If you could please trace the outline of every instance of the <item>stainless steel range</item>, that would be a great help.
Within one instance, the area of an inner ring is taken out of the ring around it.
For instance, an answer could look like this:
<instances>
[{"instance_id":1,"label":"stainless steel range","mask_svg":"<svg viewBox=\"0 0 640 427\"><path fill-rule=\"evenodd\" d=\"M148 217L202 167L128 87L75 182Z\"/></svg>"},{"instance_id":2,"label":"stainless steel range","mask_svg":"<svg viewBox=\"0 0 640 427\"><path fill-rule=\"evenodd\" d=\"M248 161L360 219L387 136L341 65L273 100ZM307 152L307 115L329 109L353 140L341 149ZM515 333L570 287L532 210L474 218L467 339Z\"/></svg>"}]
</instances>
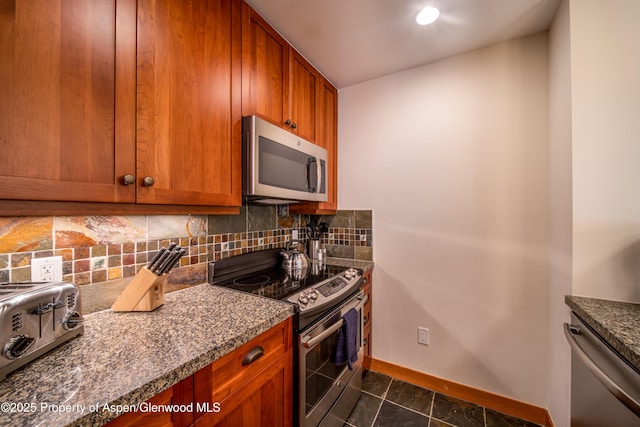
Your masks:
<instances>
[{"instance_id":1,"label":"stainless steel range","mask_svg":"<svg viewBox=\"0 0 640 427\"><path fill-rule=\"evenodd\" d=\"M83 333L84 330L80 308L80 296L76 286L66 282L41 282L39 283L0 283L0 347L2 354L0 358L0 380L4 379L8 374L64 342Z\"/></svg>"},{"instance_id":2,"label":"stainless steel range","mask_svg":"<svg viewBox=\"0 0 640 427\"><path fill-rule=\"evenodd\" d=\"M282 257L279 249L254 252L209 263L209 283L248 292L265 297L288 301L297 307L294 323L294 342L298 343L294 360L294 377L295 403L294 420L301 426L342 426L361 395L363 350L362 339L362 309L367 299L360 290L362 271L358 269L326 265L312 262L304 274L289 272L281 267ZM339 341L344 338L346 333L354 338L357 360L342 364L338 353L342 350ZM348 325L356 325L348 333Z\"/></svg>"}]
</instances>

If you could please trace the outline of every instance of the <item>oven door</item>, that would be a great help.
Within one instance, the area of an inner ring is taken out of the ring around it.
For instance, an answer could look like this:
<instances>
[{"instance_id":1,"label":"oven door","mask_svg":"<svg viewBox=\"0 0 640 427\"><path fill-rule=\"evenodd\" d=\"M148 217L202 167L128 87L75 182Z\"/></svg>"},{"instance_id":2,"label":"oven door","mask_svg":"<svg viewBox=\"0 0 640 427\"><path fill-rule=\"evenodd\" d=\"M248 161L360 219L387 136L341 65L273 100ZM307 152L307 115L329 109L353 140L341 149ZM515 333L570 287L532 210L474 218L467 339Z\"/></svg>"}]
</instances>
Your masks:
<instances>
[{"instance_id":1,"label":"oven door","mask_svg":"<svg viewBox=\"0 0 640 427\"><path fill-rule=\"evenodd\" d=\"M346 419L359 399L361 393L362 373L361 367L363 356L362 330L363 326L362 309L367 299L363 292L359 291L312 325L300 332L299 371L299 413L301 426L336 425L343 426ZM357 331L358 359L350 371L347 364L339 366L333 363L338 333L344 322L342 317L352 308L358 312Z\"/></svg>"}]
</instances>

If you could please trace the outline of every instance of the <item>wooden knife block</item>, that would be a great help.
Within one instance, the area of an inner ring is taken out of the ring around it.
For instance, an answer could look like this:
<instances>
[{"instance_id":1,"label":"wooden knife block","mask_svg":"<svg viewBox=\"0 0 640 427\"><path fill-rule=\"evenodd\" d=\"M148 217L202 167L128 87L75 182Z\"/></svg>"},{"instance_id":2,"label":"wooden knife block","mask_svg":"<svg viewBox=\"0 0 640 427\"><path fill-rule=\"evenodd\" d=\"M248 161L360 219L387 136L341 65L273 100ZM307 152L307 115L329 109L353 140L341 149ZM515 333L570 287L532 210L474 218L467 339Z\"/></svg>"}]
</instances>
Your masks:
<instances>
[{"instance_id":1,"label":"wooden knife block","mask_svg":"<svg viewBox=\"0 0 640 427\"><path fill-rule=\"evenodd\" d=\"M164 292L164 286L167 280L167 275L158 276L152 272L147 267L143 267L125 289L112 306L112 310L118 312L128 312L135 311L146 312L151 311L164 304L165 299Z\"/></svg>"}]
</instances>

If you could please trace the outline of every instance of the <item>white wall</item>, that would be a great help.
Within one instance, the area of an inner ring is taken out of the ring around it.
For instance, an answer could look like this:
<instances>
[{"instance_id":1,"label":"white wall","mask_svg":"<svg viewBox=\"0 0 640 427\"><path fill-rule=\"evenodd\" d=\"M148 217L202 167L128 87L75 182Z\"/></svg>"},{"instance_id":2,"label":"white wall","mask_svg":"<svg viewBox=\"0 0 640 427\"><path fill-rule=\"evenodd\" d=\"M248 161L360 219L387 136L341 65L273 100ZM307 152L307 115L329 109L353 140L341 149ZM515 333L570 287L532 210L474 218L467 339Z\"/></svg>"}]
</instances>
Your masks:
<instances>
[{"instance_id":1,"label":"white wall","mask_svg":"<svg viewBox=\"0 0 640 427\"><path fill-rule=\"evenodd\" d=\"M564 304L564 296L572 293L572 165L571 134L571 81L569 7L569 1L562 1L552 24L549 35L550 79L549 85L550 101L549 111L550 119L550 214L551 220L550 247L550 297L549 301L550 313L549 335L551 350L549 354L550 361L549 372L549 397L548 408L556 427L568 427L570 423L570 388L571 354L562 329L563 323L570 322L570 309Z\"/></svg>"},{"instance_id":2,"label":"white wall","mask_svg":"<svg viewBox=\"0 0 640 427\"><path fill-rule=\"evenodd\" d=\"M573 153L574 285L573 294L603 298L640 302L640 49L638 43L640 39L640 0L610 0L604 8L600 0L572 0L570 4Z\"/></svg>"},{"instance_id":3,"label":"white wall","mask_svg":"<svg viewBox=\"0 0 640 427\"><path fill-rule=\"evenodd\" d=\"M343 89L339 96L339 204L342 209L374 209L374 357L444 378L542 406L547 407L549 351L549 188L548 39L545 33L492 46L421 67ZM417 344L417 326L431 329L431 346Z\"/></svg>"}]
</instances>

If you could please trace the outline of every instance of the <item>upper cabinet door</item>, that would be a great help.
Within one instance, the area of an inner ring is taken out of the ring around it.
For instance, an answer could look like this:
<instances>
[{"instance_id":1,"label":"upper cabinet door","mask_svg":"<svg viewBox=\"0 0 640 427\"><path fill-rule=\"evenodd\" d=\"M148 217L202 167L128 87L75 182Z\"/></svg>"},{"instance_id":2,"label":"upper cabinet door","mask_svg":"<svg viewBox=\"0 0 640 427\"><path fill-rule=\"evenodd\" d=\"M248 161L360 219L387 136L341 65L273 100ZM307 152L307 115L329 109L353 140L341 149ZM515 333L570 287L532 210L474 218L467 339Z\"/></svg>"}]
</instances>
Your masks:
<instances>
[{"instance_id":1,"label":"upper cabinet door","mask_svg":"<svg viewBox=\"0 0 640 427\"><path fill-rule=\"evenodd\" d=\"M243 84L242 95L242 114L246 116L255 114L276 124L312 142L316 141L316 104L319 73L265 21L247 4L243 2L243 42L242 65Z\"/></svg>"},{"instance_id":2,"label":"upper cabinet door","mask_svg":"<svg viewBox=\"0 0 640 427\"><path fill-rule=\"evenodd\" d=\"M291 47L290 51L289 72L289 100L285 116L291 121L290 128L303 138L313 142L316 141L316 115L317 93L320 77L319 73L295 50Z\"/></svg>"},{"instance_id":3,"label":"upper cabinet door","mask_svg":"<svg viewBox=\"0 0 640 427\"><path fill-rule=\"evenodd\" d=\"M328 151L327 169L327 183L328 201L324 203L319 203L318 207L319 211L333 211L337 210L337 177L338 149L337 144L338 138L337 134L338 130L338 94L336 89L325 79L321 77L317 115L318 129L318 144L324 147Z\"/></svg>"},{"instance_id":4,"label":"upper cabinet door","mask_svg":"<svg viewBox=\"0 0 640 427\"><path fill-rule=\"evenodd\" d=\"M0 148L3 159L0 175L0 199L112 202L135 202L135 186L122 184L123 175L135 174L135 91L135 1L95 0L50 0L46 1L20 0L0 0ZM116 90L116 80L123 90Z\"/></svg>"},{"instance_id":5,"label":"upper cabinet door","mask_svg":"<svg viewBox=\"0 0 640 427\"><path fill-rule=\"evenodd\" d=\"M327 150L327 192L328 198L327 202L304 202L290 205L290 212L302 214L334 214L337 209L337 150L337 140L338 124L337 120L338 94L337 90L324 78L320 76L319 80L318 101L316 105L316 110L317 114L316 121L317 124L316 143Z\"/></svg>"},{"instance_id":6,"label":"upper cabinet door","mask_svg":"<svg viewBox=\"0 0 640 427\"><path fill-rule=\"evenodd\" d=\"M243 18L242 27L242 116L257 115L283 127L286 120L285 113L285 106L288 102L288 87L289 45L282 37L247 4L243 2L242 9Z\"/></svg>"},{"instance_id":7,"label":"upper cabinet door","mask_svg":"<svg viewBox=\"0 0 640 427\"><path fill-rule=\"evenodd\" d=\"M138 203L200 205L237 206L241 204L242 183L241 176L241 0L138 0L137 160Z\"/></svg>"}]
</instances>

